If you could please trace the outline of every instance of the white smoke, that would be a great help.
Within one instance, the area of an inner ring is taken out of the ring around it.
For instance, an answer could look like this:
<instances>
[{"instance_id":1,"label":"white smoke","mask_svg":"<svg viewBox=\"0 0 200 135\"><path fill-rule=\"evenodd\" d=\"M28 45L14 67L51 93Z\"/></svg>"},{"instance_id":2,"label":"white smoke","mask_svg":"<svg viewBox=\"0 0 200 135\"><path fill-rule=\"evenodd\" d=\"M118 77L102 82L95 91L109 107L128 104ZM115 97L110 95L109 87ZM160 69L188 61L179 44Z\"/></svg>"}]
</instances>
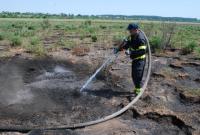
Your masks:
<instances>
[{"instance_id":1,"label":"white smoke","mask_svg":"<svg viewBox=\"0 0 200 135\"><path fill-rule=\"evenodd\" d=\"M24 83L21 75L19 70L18 69L14 64L6 64L0 68L0 84L1 82L0 89L0 103L4 105L16 104L20 104L29 103L33 97L33 95L30 90L24 87Z\"/></svg>"}]
</instances>

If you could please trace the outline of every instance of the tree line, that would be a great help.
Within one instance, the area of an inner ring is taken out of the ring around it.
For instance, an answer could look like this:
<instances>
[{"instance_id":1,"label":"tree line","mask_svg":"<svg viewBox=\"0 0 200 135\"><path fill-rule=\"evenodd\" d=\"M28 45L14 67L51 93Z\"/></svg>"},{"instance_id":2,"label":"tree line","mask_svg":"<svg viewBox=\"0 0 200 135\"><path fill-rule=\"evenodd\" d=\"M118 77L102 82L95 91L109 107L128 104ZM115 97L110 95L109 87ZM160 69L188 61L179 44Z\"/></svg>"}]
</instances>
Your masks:
<instances>
[{"instance_id":1,"label":"tree line","mask_svg":"<svg viewBox=\"0 0 200 135\"><path fill-rule=\"evenodd\" d=\"M24 13L16 12L8 12L2 11L4 12L0 12L0 18L40 18L65 19L97 19L120 20L142 20L159 21L164 21L181 22L196 22L200 23L200 20L196 18L192 18L174 17L170 17L154 16L136 15L129 15L131 16L123 15L85 15L77 14L79 15L69 14L62 13L58 14L40 13L34 13L28 12Z\"/></svg>"}]
</instances>

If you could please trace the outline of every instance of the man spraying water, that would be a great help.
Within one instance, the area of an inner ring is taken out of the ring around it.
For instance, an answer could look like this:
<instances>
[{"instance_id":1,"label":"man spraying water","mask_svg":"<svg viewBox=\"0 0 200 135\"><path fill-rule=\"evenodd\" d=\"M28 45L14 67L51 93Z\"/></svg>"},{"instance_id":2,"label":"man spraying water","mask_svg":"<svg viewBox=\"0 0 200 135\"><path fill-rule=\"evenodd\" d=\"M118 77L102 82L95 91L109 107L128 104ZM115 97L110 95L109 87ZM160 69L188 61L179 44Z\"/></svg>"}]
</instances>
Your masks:
<instances>
[{"instance_id":1,"label":"man spraying water","mask_svg":"<svg viewBox=\"0 0 200 135\"><path fill-rule=\"evenodd\" d=\"M118 52L123 50L124 49L126 50L125 54L129 55L132 60L132 78L135 85L133 92L137 95L140 93L142 85L142 79L145 65L146 55L146 51L147 45L146 47L147 42L144 34L140 29L139 31L139 26L136 24L129 24L128 28L126 29L130 32L130 36L128 36L128 38L123 40L122 44L121 44L116 48L114 50L114 56L110 56L103 64L103 65L96 70L96 71L87 81L82 87L79 92L83 92L88 85L95 77L105 66L113 61L117 56Z\"/></svg>"},{"instance_id":2,"label":"man spraying water","mask_svg":"<svg viewBox=\"0 0 200 135\"><path fill-rule=\"evenodd\" d=\"M114 53L116 54L124 49L126 50L125 54L129 55L132 60L132 77L135 87L133 90L133 91L137 96L140 92L142 87L142 79L145 65L146 55L146 51L147 45L146 47L147 42L144 33L140 30L138 25L133 23L128 25L127 30L128 30L130 34L127 38L123 40L122 44L121 44L116 48L114 49Z\"/></svg>"}]
</instances>

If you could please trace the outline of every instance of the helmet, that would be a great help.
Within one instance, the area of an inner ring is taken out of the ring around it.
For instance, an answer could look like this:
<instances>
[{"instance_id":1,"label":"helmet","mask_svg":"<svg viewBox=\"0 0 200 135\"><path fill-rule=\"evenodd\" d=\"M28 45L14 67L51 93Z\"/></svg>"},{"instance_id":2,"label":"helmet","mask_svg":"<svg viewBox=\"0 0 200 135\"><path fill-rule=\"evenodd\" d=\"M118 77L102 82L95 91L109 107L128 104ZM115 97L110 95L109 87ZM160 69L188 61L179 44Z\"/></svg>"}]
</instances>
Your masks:
<instances>
[{"instance_id":1,"label":"helmet","mask_svg":"<svg viewBox=\"0 0 200 135\"><path fill-rule=\"evenodd\" d=\"M135 30L139 28L139 26L137 24L133 23L132 23L128 25L127 30Z\"/></svg>"}]
</instances>

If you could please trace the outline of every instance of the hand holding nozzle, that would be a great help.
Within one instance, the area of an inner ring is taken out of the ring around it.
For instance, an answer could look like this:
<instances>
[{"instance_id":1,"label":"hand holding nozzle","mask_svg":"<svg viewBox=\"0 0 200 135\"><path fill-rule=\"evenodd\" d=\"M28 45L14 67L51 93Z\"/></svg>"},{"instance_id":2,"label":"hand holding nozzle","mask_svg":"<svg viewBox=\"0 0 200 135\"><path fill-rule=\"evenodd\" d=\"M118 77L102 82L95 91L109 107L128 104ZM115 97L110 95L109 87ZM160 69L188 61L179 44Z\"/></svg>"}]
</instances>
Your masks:
<instances>
[{"instance_id":1,"label":"hand holding nozzle","mask_svg":"<svg viewBox=\"0 0 200 135\"><path fill-rule=\"evenodd\" d=\"M114 54L117 54L118 52L124 50L122 49L123 47L127 42L128 41L127 38L124 38L120 44L120 46L119 44L116 48L115 46L113 53L114 51Z\"/></svg>"}]
</instances>

